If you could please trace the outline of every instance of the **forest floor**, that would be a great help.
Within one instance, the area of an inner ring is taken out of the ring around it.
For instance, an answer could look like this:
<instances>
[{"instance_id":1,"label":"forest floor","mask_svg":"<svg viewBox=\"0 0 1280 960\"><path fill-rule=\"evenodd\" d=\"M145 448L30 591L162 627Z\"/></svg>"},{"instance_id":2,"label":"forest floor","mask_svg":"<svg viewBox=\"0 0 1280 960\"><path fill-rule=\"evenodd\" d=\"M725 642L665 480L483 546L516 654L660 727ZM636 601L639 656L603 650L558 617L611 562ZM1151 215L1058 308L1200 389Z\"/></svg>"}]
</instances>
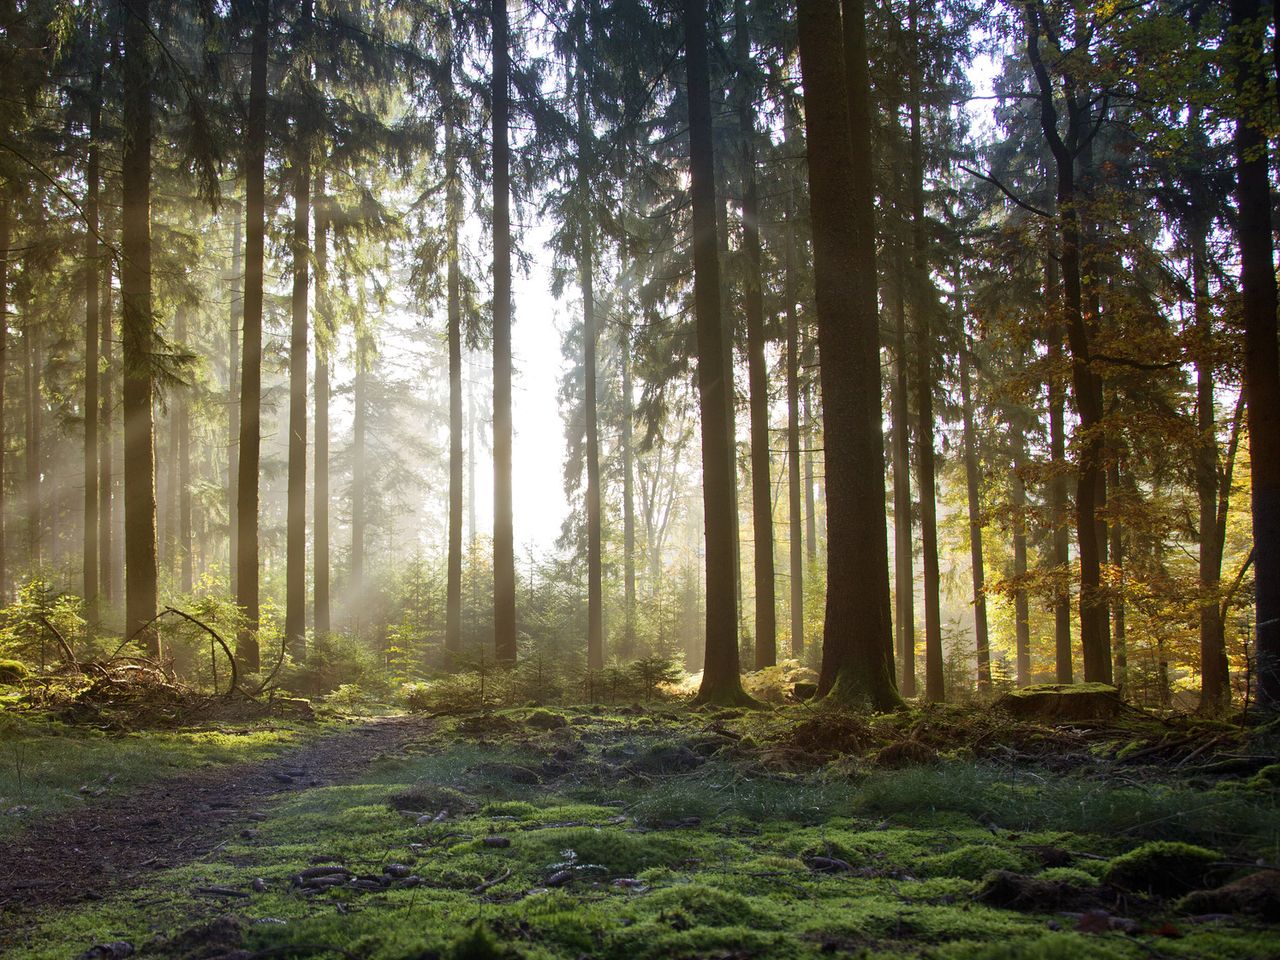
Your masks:
<instances>
[{"instance_id":1,"label":"forest floor","mask_svg":"<svg viewBox=\"0 0 1280 960\"><path fill-rule=\"evenodd\" d=\"M467 958L778 958L836 956L959 958L1280 958L1280 772L1271 749L1228 725L1132 718L1121 722L1046 727L977 709L930 707L872 719L796 706L759 711L693 711L669 705L512 710L433 718L320 723L255 757L84 797L75 809L39 813L0 845L0 953L14 958L141 957L238 960L277 957L463 960Z\"/></svg>"}]
</instances>

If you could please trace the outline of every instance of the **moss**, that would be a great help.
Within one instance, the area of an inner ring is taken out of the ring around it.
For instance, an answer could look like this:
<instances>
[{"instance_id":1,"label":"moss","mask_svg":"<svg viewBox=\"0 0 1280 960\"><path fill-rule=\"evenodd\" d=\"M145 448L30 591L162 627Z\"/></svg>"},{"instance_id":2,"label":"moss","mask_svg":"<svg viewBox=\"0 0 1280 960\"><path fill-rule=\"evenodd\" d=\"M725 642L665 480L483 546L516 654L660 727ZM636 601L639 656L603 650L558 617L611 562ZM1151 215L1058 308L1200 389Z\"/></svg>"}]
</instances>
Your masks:
<instances>
[{"instance_id":1,"label":"moss","mask_svg":"<svg viewBox=\"0 0 1280 960\"><path fill-rule=\"evenodd\" d=\"M0 659L0 684L15 684L23 681L30 677L30 670L23 662L12 659Z\"/></svg>"},{"instance_id":2,"label":"moss","mask_svg":"<svg viewBox=\"0 0 1280 960\"><path fill-rule=\"evenodd\" d=\"M949 852L921 860L918 865L919 873L923 876L954 877L971 880L979 880L991 871L1000 870L1019 871L1025 867L1025 858L1011 850L991 844L969 844Z\"/></svg>"},{"instance_id":3,"label":"moss","mask_svg":"<svg viewBox=\"0 0 1280 960\"><path fill-rule=\"evenodd\" d=\"M1042 871L1038 876L1043 880L1064 883L1075 887L1086 888L1098 886L1098 878L1084 870L1072 867L1052 867Z\"/></svg>"},{"instance_id":4,"label":"moss","mask_svg":"<svg viewBox=\"0 0 1280 960\"><path fill-rule=\"evenodd\" d=\"M1222 859L1220 855L1211 850L1185 843L1168 841L1153 841L1111 860L1102 878L1107 882L1126 890L1162 896L1177 895L1206 885L1215 872L1214 864Z\"/></svg>"},{"instance_id":5,"label":"moss","mask_svg":"<svg viewBox=\"0 0 1280 960\"><path fill-rule=\"evenodd\" d=\"M770 915L769 910L758 908L746 897L726 892L705 884L689 884L658 891L641 900L637 909L641 914L655 915L658 919L678 928L697 926L717 927L747 925L755 929L767 929L777 925L777 918Z\"/></svg>"}]
</instances>

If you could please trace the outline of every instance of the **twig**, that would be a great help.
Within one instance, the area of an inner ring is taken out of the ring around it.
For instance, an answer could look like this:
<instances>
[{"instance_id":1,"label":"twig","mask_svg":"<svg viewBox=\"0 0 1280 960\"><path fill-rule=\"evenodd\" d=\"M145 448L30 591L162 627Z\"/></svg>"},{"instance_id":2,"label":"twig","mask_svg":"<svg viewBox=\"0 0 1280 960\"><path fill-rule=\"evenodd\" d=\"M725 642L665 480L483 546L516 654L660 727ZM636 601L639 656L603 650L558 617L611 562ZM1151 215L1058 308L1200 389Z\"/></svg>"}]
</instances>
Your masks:
<instances>
[{"instance_id":1,"label":"twig","mask_svg":"<svg viewBox=\"0 0 1280 960\"><path fill-rule=\"evenodd\" d=\"M499 884L509 878L512 874L512 870L509 868L499 875L495 877L485 881L473 888L472 893L476 895L482 894L490 888Z\"/></svg>"},{"instance_id":2,"label":"twig","mask_svg":"<svg viewBox=\"0 0 1280 960\"><path fill-rule=\"evenodd\" d=\"M63 635L47 617L40 615L38 619L56 639L63 650L72 667L78 672L82 672L80 665L69 644Z\"/></svg>"}]
</instances>

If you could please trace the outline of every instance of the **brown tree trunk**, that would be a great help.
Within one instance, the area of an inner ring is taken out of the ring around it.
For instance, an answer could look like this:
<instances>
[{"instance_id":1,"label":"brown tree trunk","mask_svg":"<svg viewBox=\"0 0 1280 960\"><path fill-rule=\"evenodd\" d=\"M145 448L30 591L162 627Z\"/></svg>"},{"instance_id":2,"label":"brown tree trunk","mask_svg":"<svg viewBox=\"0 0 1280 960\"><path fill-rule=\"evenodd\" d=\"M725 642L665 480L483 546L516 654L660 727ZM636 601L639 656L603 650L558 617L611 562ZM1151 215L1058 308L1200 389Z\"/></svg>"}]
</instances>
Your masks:
<instances>
[{"instance_id":1,"label":"brown tree trunk","mask_svg":"<svg viewBox=\"0 0 1280 960\"><path fill-rule=\"evenodd\" d=\"M493 412L494 508L494 653L499 664L514 664L517 658L516 591L512 505L512 402L510 186L509 111L509 49L507 0L492 0L493 58L492 84L494 309L493 324Z\"/></svg>"},{"instance_id":2,"label":"brown tree trunk","mask_svg":"<svg viewBox=\"0 0 1280 960\"><path fill-rule=\"evenodd\" d=\"M190 448L190 401L188 392L183 387L173 399L172 414L175 426L176 480L178 505L175 544L178 557L181 592L188 595L192 593L194 586L193 529L192 502L192 478ZM180 308L176 315L175 336L179 349L185 349L188 334L186 308Z\"/></svg>"},{"instance_id":3,"label":"brown tree trunk","mask_svg":"<svg viewBox=\"0 0 1280 960\"><path fill-rule=\"evenodd\" d=\"M816 426L813 414L813 381L802 383L802 393L804 420L803 429L804 458L804 500L806 529L805 534L805 548L807 563L814 564L818 555L817 509L815 493L814 446L817 441ZM802 349L802 356L812 357L812 351L806 347Z\"/></svg>"},{"instance_id":4,"label":"brown tree trunk","mask_svg":"<svg viewBox=\"0 0 1280 960\"><path fill-rule=\"evenodd\" d=\"M462 548L464 460L463 442L462 315L458 235L462 209L461 183L459 179L456 134L451 104L446 116L445 134L447 259L447 293L450 432L448 544L445 646L446 666L453 669L462 650L461 618L462 608Z\"/></svg>"},{"instance_id":5,"label":"brown tree trunk","mask_svg":"<svg viewBox=\"0 0 1280 960\"><path fill-rule=\"evenodd\" d=\"M1231 21L1243 34L1237 85L1240 102L1233 136L1237 167L1238 237L1241 261L1242 318L1245 336L1245 386L1248 416L1254 551L1257 668L1259 704L1269 710L1280 710L1280 356L1277 349L1277 296L1271 225L1272 199L1269 178L1267 139L1251 112L1250 96L1270 83L1260 58L1251 57L1265 21L1258 17L1258 6L1250 0L1231 0Z\"/></svg>"},{"instance_id":6,"label":"brown tree trunk","mask_svg":"<svg viewBox=\"0 0 1280 960\"><path fill-rule=\"evenodd\" d=\"M9 282L8 271L11 237L11 207L8 195L0 197L0 412L4 411L5 397L5 387L8 371L8 334ZM7 492L4 481L8 440L7 418L0 416L0 602L7 602L9 597L8 566L6 531Z\"/></svg>"},{"instance_id":7,"label":"brown tree trunk","mask_svg":"<svg viewBox=\"0 0 1280 960\"><path fill-rule=\"evenodd\" d=\"M635 656L636 568L636 535L634 489L633 408L632 403L631 346L628 328L624 323L620 326L621 401L621 446L623 477L624 600L624 623L622 643L619 652L620 659L627 661Z\"/></svg>"},{"instance_id":8,"label":"brown tree trunk","mask_svg":"<svg viewBox=\"0 0 1280 960\"><path fill-rule=\"evenodd\" d=\"M1013 468L1011 476L1011 504L1013 515L1013 575L1014 583L1016 684L1021 687L1031 683L1031 659L1028 593L1026 588L1027 560L1026 515L1027 505L1023 471L1026 459L1026 444L1023 423L1023 410L1014 410L1011 426L1013 453Z\"/></svg>"},{"instance_id":9,"label":"brown tree trunk","mask_svg":"<svg viewBox=\"0 0 1280 960\"><path fill-rule=\"evenodd\" d=\"M980 474L975 435L971 377L971 350L966 333L959 355L962 407L963 435L972 577L977 684L980 694L989 692L991 685L990 652L986 603L983 540L983 521L981 507ZM960 290L959 275L956 279L957 296Z\"/></svg>"},{"instance_id":10,"label":"brown tree trunk","mask_svg":"<svg viewBox=\"0 0 1280 960\"><path fill-rule=\"evenodd\" d=\"M330 378L329 346L333 333L328 309L327 286L327 240L328 224L325 214L325 182L323 174L318 174L315 183L315 230L314 253L316 273L315 280L315 337L316 347L314 397L315 411L314 437L313 546L314 632L318 640L331 632L331 590L329 510L330 486L329 455L329 422Z\"/></svg>"},{"instance_id":11,"label":"brown tree trunk","mask_svg":"<svg viewBox=\"0 0 1280 960\"><path fill-rule=\"evenodd\" d=\"M733 440L729 430L730 371L726 362L716 218L715 172L708 58L707 11L706 0L685 0L684 25L689 112L695 318L698 362L697 375L701 429L706 592L706 633L703 677L697 700L703 703L741 703L749 700L741 686L739 671L736 568L733 554L737 536L732 498L734 469Z\"/></svg>"},{"instance_id":12,"label":"brown tree trunk","mask_svg":"<svg viewBox=\"0 0 1280 960\"><path fill-rule=\"evenodd\" d=\"M1047 307L1053 318L1048 326L1047 343L1050 371L1048 382L1048 403L1051 474L1049 488L1052 531L1052 563L1065 579L1054 596L1055 634L1055 670L1057 683L1073 682L1073 652L1071 638L1071 601L1069 584L1066 580L1070 561L1069 548L1067 474L1064 413L1065 393L1057 377L1062 355L1062 329L1056 318L1061 305L1057 254L1051 247L1045 261L1045 297Z\"/></svg>"},{"instance_id":13,"label":"brown tree trunk","mask_svg":"<svg viewBox=\"0 0 1280 960\"><path fill-rule=\"evenodd\" d=\"M788 413L787 437L790 588L791 656L799 660L805 651L803 509L801 483L800 387L799 368L800 336L798 314L796 307L793 193L789 192L785 243L784 284L787 327L786 381Z\"/></svg>"},{"instance_id":14,"label":"brown tree trunk","mask_svg":"<svg viewBox=\"0 0 1280 960\"><path fill-rule=\"evenodd\" d=\"M286 588L285 643L295 661L301 661L306 655L306 505L308 318L311 170L304 143L298 147L294 173L294 213L292 243L293 278L291 307L292 311L289 363L289 431L287 481Z\"/></svg>"},{"instance_id":15,"label":"brown tree trunk","mask_svg":"<svg viewBox=\"0 0 1280 960\"><path fill-rule=\"evenodd\" d=\"M368 366L371 359L365 340L358 335L356 351L356 366L353 389L353 427L351 501L352 515L351 531L352 539L350 559L350 583L347 591L358 611L365 578L365 539L367 496L367 472Z\"/></svg>"},{"instance_id":16,"label":"brown tree trunk","mask_svg":"<svg viewBox=\"0 0 1280 960\"><path fill-rule=\"evenodd\" d=\"M886 521L873 190L870 141L871 115L863 0L850 0L842 5L835 0L800 0L798 7L799 54L804 87L822 402L827 510L827 593L819 692L835 700L887 711L900 703L894 680Z\"/></svg>"},{"instance_id":17,"label":"brown tree trunk","mask_svg":"<svg viewBox=\"0 0 1280 960\"><path fill-rule=\"evenodd\" d=\"M152 357L155 335L151 293L151 238L150 215L152 124L151 90L154 80L154 57L150 47L150 0L134 0L124 26L124 122L122 244L123 257L121 270L123 370L126 600L125 637L136 637L151 656L160 655L159 633L149 626L157 611L157 562Z\"/></svg>"},{"instance_id":18,"label":"brown tree trunk","mask_svg":"<svg viewBox=\"0 0 1280 960\"><path fill-rule=\"evenodd\" d=\"M894 559L896 627L895 634L902 697L916 697L915 585L913 567L913 508L910 483L910 450L909 381L906 339L905 268L899 243L897 247L890 291L894 315L894 380L891 399L895 555Z\"/></svg>"},{"instance_id":19,"label":"brown tree trunk","mask_svg":"<svg viewBox=\"0 0 1280 960\"><path fill-rule=\"evenodd\" d=\"M19 305L23 326L25 438L24 451L28 566L34 570L41 565L42 517L42 479L40 437L41 389L40 385L42 363L36 342L38 331L32 320L28 294Z\"/></svg>"},{"instance_id":20,"label":"brown tree trunk","mask_svg":"<svg viewBox=\"0 0 1280 960\"><path fill-rule=\"evenodd\" d=\"M83 210L86 223L85 254L85 295L86 301L85 338L84 436L83 459L84 485L84 522L82 571L86 621L95 627L100 620L99 599L99 533L98 390L100 323L100 272L101 252L98 236L99 224L100 174L99 137L100 133L102 69L98 65L92 82L89 127L89 145L86 169L86 199ZM101 44L100 36L94 43Z\"/></svg>"},{"instance_id":21,"label":"brown tree trunk","mask_svg":"<svg viewBox=\"0 0 1280 960\"><path fill-rule=\"evenodd\" d=\"M255 674L261 665L258 632L259 608L259 539L258 520L259 498L262 335L264 283L265 200L264 193L267 108L267 70L271 0L253 0L254 21L251 44L249 104L246 133L245 176L246 180L245 279L237 500L238 543L237 548L237 603L244 619L238 638L237 653L242 671Z\"/></svg>"},{"instance_id":22,"label":"brown tree trunk","mask_svg":"<svg viewBox=\"0 0 1280 960\"><path fill-rule=\"evenodd\" d=\"M240 350L244 304L243 291L242 209L233 202L232 206L235 212L232 252L230 306L226 456L227 464L228 556L229 591L237 596L238 536L239 427L240 415Z\"/></svg>"},{"instance_id":23,"label":"brown tree trunk","mask_svg":"<svg viewBox=\"0 0 1280 960\"><path fill-rule=\"evenodd\" d=\"M112 607L116 600L116 566L114 554L114 463L112 378L114 374L111 275L111 259L105 259L100 292L100 340L101 372L99 378L98 440L100 473L98 489L99 495L99 548L100 596L101 604Z\"/></svg>"}]
</instances>

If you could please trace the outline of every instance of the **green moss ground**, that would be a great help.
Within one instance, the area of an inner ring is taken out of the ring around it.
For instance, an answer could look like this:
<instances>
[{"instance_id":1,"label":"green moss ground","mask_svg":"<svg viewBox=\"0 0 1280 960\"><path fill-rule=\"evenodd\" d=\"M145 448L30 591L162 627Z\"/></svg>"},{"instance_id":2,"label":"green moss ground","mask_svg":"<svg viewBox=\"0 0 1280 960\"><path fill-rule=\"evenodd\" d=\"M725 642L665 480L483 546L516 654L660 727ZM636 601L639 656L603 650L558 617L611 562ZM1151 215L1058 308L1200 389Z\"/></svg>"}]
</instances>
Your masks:
<instances>
[{"instance_id":1,"label":"green moss ground","mask_svg":"<svg viewBox=\"0 0 1280 960\"><path fill-rule=\"evenodd\" d=\"M1197 923L1173 914L1163 901L1133 898L1127 914L1138 918L1137 932L1077 933L1072 916L992 908L974 900L988 871L1009 870L1090 890L1112 862L1154 838L1202 845L1223 857L1277 860L1280 820L1274 789L1225 790L1178 782L1131 783L1084 773L1065 776L962 759L892 771L835 761L804 772L781 772L760 761L778 716L717 719L659 711L631 717L566 710L570 726L546 730L523 725L524 713L444 725L430 737L368 767L359 784L316 788L284 797L210 858L160 872L145 886L109 900L38 917L5 946L11 958L73 958L95 943L126 939L144 956L215 957L207 945L219 938L258 956L398 960L503 956L531 960L861 956L1001 960L1020 958L1263 958L1280 953L1278 929L1236 919ZM378 876L390 864L405 865L418 884L368 893L344 887L305 892L290 879L312 863L341 863L358 875ZM235 918L177 944L171 937L222 917ZM202 895L200 887L229 887L249 897Z\"/></svg>"}]
</instances>

